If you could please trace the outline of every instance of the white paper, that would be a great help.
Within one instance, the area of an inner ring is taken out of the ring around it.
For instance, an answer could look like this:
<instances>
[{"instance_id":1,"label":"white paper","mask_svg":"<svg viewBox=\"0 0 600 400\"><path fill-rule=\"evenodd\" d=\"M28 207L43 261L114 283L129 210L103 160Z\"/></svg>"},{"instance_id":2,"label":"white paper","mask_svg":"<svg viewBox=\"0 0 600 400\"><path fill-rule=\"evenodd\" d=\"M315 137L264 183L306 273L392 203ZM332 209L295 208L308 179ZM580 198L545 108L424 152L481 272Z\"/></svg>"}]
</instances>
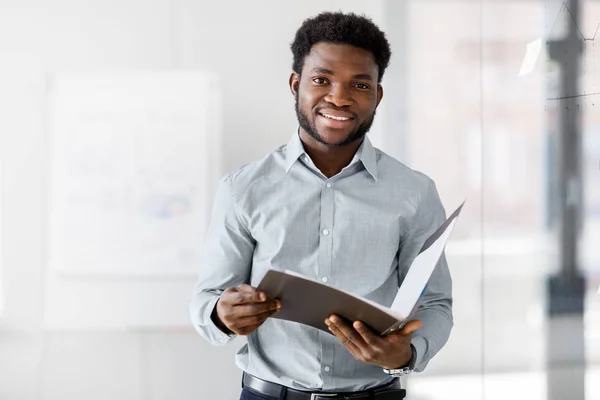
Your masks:
<instances>
[{"instance_id":1,"label":"white paper","mask_svg":"<svg viewBox=\"0 0 600 400\"><path fill-rule=\"evenodd\" d=\"M539 57L542 46L542 39L537 39L527 45L525 54L520 71L518 76L521 77L526 75L530 73L534 70L536 62Z\"/></svg>"},{"instance_id":2,"label":"white paper","mask_svg":"<svg viewBox=\"0 0 600 400\"><path fill-rule=\"evenodd\" d=\"M407 318L418 300L427 284L432 273L435 268L457 220L456 217L440 236L429 248L417 255L410 267L400 287L391 307L392 310L404 318Z\"/></svg>"}]
</instances>

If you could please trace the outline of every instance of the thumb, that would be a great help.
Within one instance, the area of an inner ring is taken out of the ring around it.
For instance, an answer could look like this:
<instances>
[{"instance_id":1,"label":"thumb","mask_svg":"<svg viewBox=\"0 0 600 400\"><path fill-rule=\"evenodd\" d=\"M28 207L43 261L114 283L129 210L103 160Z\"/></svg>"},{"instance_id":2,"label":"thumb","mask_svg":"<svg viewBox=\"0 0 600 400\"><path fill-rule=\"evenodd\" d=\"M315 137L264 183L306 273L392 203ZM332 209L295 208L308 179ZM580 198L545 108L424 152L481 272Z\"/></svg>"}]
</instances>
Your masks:
<instances>
[{"instance_id":1,"label":"thumb","mask_svg":"<svg viewBox=\"0 0 600 400\"><path fill-rule=\"evenodd\" d=\"M419 320L412 320L408 322L407 322L401 330L400 332L405 335L410 335L422 327L422 322Z\"/></svg>"}]
</instances>

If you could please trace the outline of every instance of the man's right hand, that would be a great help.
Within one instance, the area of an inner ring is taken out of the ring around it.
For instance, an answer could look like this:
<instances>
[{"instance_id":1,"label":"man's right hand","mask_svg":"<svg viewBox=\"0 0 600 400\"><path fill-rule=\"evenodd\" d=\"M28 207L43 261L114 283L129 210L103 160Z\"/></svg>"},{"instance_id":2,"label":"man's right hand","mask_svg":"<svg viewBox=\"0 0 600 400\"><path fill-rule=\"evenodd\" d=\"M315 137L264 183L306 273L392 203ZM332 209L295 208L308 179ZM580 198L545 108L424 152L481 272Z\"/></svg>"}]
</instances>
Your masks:
<instances>
[{"instance_id":1,"label":"man's right hand","mask_svg":"<svg viewBox=\"0 0 600 400\"><path fill-rule=\"evenodd\" d=\"M254 287L246 284L242 284L238 286L226 289L222 294L213 312L212 317L214 323L222 330L227 330L241 336L248 335L255 330L269 317L278 311L281 307L281 301L277 299L267 299L266 293L257 291Z\"/></svg>"}]
</instances>

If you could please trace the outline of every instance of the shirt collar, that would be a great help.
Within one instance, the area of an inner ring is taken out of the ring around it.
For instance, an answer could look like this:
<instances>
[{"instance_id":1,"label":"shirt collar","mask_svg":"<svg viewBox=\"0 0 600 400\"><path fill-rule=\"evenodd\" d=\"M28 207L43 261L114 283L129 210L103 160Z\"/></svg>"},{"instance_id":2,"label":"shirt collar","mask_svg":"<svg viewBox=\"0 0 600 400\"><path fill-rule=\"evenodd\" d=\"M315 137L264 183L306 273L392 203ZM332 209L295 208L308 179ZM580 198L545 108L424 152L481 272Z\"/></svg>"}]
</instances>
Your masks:
<instances>
[{"instance_id":1,"label":"shirt collar","mask_svg":"<svg viewBox=\"0 0 600 400\"><path fill-rule=\"evenodd\" d=\"M375 150L369 138L365 136L365 137L354 157L353 162L358 159L362 162L365 168L374 179L377 180L377 163ZM297 131L296 130L286 147L286 174L298 159L301 156L305 154L304 147Z\"/></svg>"},{"instance_id":2,"label":"shirt collar","mask_svg":"<svg viewBox=\"0 0 600 400\"><path fill-rule=\"evenodd\" d=\"M359 148L357 152L357 156L362 162L365 168L373 178L377 181L378 174L377 165L377 158L375 149L367 136L365 136L363 142Z\"/></svg>"},{"instance_id":3,"label":"shirt collar","mask_svg":"<svg viewBox=\"0 0 600 400\"><path fill-rule=\"evenodd\" d=\"M299 133L297 130L292 136L286 147L286 174L301 155L305 153L303 145L299 137Z\"/></svg>"}]
</instances>

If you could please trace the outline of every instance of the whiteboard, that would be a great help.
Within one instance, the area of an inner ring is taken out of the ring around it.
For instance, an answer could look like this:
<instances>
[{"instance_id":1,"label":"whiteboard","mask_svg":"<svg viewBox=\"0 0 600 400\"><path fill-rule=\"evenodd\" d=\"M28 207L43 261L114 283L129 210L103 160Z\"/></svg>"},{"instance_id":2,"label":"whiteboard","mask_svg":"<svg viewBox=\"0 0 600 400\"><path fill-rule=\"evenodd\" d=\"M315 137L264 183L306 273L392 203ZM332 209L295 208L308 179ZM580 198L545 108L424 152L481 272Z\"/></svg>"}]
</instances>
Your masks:
<instances>
[{"instance_id":1,"label":"whiteboard","mask_svg":"<svg viewBox=\"0 0 600 400\"><path fill-rule=\"evenodd\" d=\"M215 75L199 72L133 72L127 73L58 75L51 79L49 94L49 121L51 144L49 200L49 268L51 272L90 275L121 275L141 276L188 275L195 273L201 259L209 207L220 172L220 89Z\"/></svg>"}]
</instances>

